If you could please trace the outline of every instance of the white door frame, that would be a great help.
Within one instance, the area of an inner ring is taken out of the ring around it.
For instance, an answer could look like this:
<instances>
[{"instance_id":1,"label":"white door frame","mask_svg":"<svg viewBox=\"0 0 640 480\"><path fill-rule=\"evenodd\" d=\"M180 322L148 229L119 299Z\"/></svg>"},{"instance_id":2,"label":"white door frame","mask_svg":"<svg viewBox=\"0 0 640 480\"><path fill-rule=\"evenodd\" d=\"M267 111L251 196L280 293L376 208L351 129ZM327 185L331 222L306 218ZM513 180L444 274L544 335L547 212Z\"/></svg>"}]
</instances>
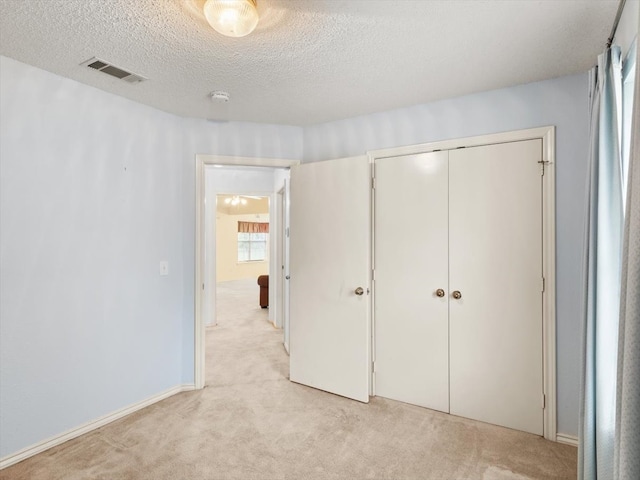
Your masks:
<instances>
[{"instance_id":1,"label":"white door frame","mask_svg":"<svg viewBox=\"0 0 640 480\"><path fill-rule=\"evenodd\" d=\"M288 261L286 260L287 220L285 211L286 207L286 186L284 186L276 193L275 212L277 233L276 258L277 262L276 267L276 281L279 289L278 294L277 308L274 325L278 328L282 328L285 332L286 323L285 319L286 315L286 277L285 267L288 267ZM288 344L285 340L287 335L284 335L283 342L285 349L288 354Z\"/></svg>"},{"instance_id":2,"label":"white door frame","mask_svg":"<svg viewBox=\"0 0 640 480\"><path fill-rule=\"evenodd\" d=\"M195 315L194 330L194 383L197 390L205 387L205 325L202 313L204 280L205 276L204 268L205 250L205 220L204 216L205 210L204 206L205 196L205 165L244 166L286 168L300 164L299 160L268 158L225 156L201 154L196 154L196 195L195 250L195 281L194 310Z\"/></svg>"},{"instance_id":3,"label":"white door frame","mask_svg":"<svg viewBox=\"0 0 640 480\"><path fill-rule=\"evenodd\" d=\"M284 262L284 225L284 217L282 211L284 191L284 186L279 191L275 192L273 206L270 212L277 221L274 229L275 239L275 256L274 260L276 267L275 269L276 275L274 280L278 287L277 293L278 297L276 304L277 308L274 315L274 326L277 328L283 328L283 288L284 276L282 267Z\"/></svg>"},{"instance_id":4,"label":"white door frame","mask_svg":"<svg viewBox=\"0 0 640 480\"><path fill-rule=\"evenodd\" d=\"M543 276L545 280L543 295L543 396L541 401L544 405L543 416L544 438L557 442L556 393L556 321L555 300L556 296L555 279L555 126L546 126L537 128L493 134L378 150L368 152L370 160L374 165L376 159L431 152L439 150L450 150L463 147L470 147L535 139L542 139L542 162L541 167L543 183ZM375 302L375 286L371 300ZM375 336L374 324L371 330ZM375 387L373 377L371 384ZM371 207L375 209L375 201ZM373 350L374 360L375 362L375 350ZM372 340L372 347L376 344ZM371 267L375 270L375 264ZM372 323L376 320L372 317Z\"/></svg>"},{"instance_id":5,"label":"white door frame","mask_svg":"<svg viewBox=\"0 0 640 480\"><path fill-rule=\"evenodd\" d=\"M290 178L284 179L283 195L282 200L283 200L281 216L282 220L281 227L283 231L283 260L284 268L282 272L283 276L282 285L282 299L281 303L283 306L282 312L283 342L284 348L288 355L290 354L289 340L290 318L290 311L289 307L290 291L289 275L290 261L290 238L289 234L290 216Z\"/></svg>"}]
</instances>

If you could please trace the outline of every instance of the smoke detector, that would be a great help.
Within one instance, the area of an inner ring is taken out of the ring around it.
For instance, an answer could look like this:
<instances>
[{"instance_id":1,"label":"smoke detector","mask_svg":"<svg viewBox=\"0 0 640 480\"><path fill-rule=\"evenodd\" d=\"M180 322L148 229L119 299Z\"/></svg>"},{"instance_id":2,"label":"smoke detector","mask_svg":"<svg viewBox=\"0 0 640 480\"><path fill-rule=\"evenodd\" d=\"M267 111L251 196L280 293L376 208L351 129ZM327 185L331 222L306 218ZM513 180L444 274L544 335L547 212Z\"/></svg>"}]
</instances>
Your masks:
<instances>
[{"instance_id":1,"label":"smoke detector","mask_svg":"<svg viewBox=\"0 0 640 480\"><path fill-rule=\"evenodd\" d=\"M221 103L225 103L229 101L230 97L229 93L228 92L217 90L219 91L214 91L209 94L210 97L213 102Z\"/></svg>"}]
</instances>

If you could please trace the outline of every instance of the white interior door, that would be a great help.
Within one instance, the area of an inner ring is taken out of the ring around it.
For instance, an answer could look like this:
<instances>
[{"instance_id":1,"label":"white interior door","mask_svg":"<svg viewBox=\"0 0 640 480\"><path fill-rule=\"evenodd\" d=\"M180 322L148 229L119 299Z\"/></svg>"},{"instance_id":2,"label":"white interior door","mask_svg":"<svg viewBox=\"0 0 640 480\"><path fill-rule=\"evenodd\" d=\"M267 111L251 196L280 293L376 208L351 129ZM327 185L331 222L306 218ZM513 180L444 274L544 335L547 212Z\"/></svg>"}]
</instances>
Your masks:
<instances>
[{"instance_id":1,"label":"white interior door","mask_svg":"<svg viewBox=\"0 0 640 480\"><path fill-rule=\"evenodd\" d=\"M540 164L542 147L541 140L525 141L453 150L449 152L449 242L450 356L450 413L541 435L543 431L542 290L542 188ZM452 295L457 291L462 295L458 300Z\"/></svg>"},{"instance_id":2,"label":"white interior door","mask_svg":"<svg viewBox=\"0 0 640 480\"><path fill-rule=\"evenodd\" d=\"M283 317L284 345L285 349L289 354L289 334L290 300L290 285L289 281L290 275L290 237L289 233L290 229L290 179L284 179L283 211L284 226L283 235L283 246L284 250L283 255Z\"/></svg>"},{"instance_id":3,"label":"white interior door","mask_svg":"<svg viewBox=\"0 0 640 480\"><path fill-rule=\"evenodd\" d=\"M375 305L374 310L375 332L375 394L389 398L446 412L449 412L449 394L448 295L448 151L403 156L376 160L375 168L375 283Z\"/></svg>"},{"instance_id":4,"label":"white interior door","mask_svg":"<svg viewBox=\"0 0 640 480\"><path fill-rule=\"evenodd\" d=\"M290 238L290 377L292 381L364 402L369 400L370 350L369 294L370 262L370 182L369 163L366 156L299 165L291 169ZM362 295L355 293L358 288L362 289Z\"/></svg>"}]
</instances>

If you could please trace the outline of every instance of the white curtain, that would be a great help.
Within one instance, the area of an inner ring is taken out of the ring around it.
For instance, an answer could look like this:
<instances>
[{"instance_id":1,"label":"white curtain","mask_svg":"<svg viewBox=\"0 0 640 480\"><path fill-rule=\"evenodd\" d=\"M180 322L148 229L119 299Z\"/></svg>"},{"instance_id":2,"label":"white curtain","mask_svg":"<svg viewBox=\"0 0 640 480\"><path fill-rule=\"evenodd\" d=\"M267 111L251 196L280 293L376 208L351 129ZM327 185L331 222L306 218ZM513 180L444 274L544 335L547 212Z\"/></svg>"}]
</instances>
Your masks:
<instances>
[{"instance_id":1,"label":"white curtain","mask_svg":"<svg viewBox=\"0 0 640 480\"><path fill-rule=\"evenodd\" d=\"M637 77L640 66L640 51L635 45L635 91L631 116L629 170L627 183L626 214L624 232L624 243L622 255L622 271L618 355L617 400L617 415L615 445L615 478L621 480L640 480L640 82Z\"/></svg>"},{"instance_id":2,"label":"white curtain","mask_svg":"<svg viewBox=\"0 0 640 480\"><path fill-rule=\"evenodd\" d=\"M585 289L582 372L578 461L578 477L582 480L640 480L640 84L638 77L639 63L637 41L632 46L622 69L621 53L618 47L611 47L598 58L598 66L590 72L590 143L588 197L588 210L585 240Z\"/></svg>"},{"instance_id":3,"label":"white curtain","mask_svg":"<svg viewBox=\"0 0 640 480\"><path fill-rule=\"evenodd\" d=\"M583 363L581 388L580 431L578 474L580 480L604 480L613 479L614 469L614 458L616 391L618 335L623 221L623 210L621 140L621 99L622 91L620 47L612 47L598 57L598 65L590 74L590 92L591 108L588 198L588 212L585 243L585 292L583 342L582 351Z\"/></svg>"}]
</instances>

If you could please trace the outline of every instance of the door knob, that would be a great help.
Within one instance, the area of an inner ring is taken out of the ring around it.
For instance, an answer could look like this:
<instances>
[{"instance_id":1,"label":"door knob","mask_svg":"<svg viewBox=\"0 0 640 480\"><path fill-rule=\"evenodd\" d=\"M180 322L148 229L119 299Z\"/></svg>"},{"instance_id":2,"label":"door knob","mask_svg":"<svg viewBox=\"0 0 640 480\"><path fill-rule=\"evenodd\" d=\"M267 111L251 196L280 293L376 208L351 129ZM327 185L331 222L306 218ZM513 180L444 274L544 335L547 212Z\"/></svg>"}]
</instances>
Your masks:
<instances>
[{"instance_id":1,"label":"door knob","mask_svg":"<svg viewBox=\"0 0 640 480\"><path fill-rule=\"evenodd\" d=\"M461 299L462 297L462 296L461 292L456 290L456 291L453 292L452 295L454 299Z\"/></svg>"},{"instance_id":2,"label":"door knob","mask_svg":"<svg viewBox=\"0 0 640 480\"><path fill-rule=\"evenodd\" d=\"M437 297L444 297L445 295L445 291L442 289L437 289L436 292L435 291Z\"/></svg>"},{"instance_id":3,"label":"door knob","mask_svg":"<svg viewBox=\"0 0 640 480\"><path fill-rule=\"evenodd\" d=\"M359 296L362 296L364 293L364 289L361 287L357 287L355 290L355 294Z\"/></svg>"}]
</instances>

